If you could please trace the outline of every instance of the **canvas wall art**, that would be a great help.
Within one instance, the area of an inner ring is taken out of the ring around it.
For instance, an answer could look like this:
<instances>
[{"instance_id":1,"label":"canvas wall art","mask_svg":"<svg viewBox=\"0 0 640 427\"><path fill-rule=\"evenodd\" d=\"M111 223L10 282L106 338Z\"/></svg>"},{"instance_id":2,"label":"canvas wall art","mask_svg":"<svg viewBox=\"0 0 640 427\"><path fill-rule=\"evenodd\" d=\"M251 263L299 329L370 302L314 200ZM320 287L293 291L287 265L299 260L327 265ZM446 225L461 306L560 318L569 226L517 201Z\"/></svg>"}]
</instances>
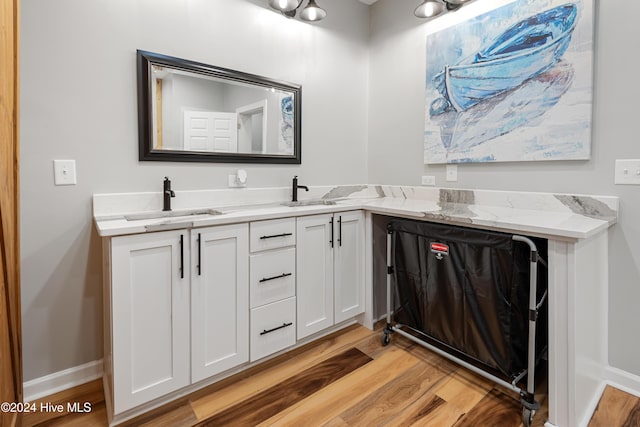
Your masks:
<instances>
[{"instance_id":1,"label":"canvas wall art","mask_svg":"<svg viewBox=\"0 0 640 427\"><path fill-rule=\"evenodd\" d=\"M294 100L292 95L281 95L279 103L280 105L280 121L279 119L280 126L278 134L278 153L293 154L294 150L293 144L294 140Z\"/></svg>"},{"instance_id":2,"label":"canvas wall art","mask_svg":"<svg viewBox=\"0 0 640 427\"><path fill-rule=\"evenodd\" d=\"M424 153L425 164L447 163L565 160L590 159L593 79L593 0L518 0L427 35L426 44L426 71Z\"/></svg>"}]
</instances>

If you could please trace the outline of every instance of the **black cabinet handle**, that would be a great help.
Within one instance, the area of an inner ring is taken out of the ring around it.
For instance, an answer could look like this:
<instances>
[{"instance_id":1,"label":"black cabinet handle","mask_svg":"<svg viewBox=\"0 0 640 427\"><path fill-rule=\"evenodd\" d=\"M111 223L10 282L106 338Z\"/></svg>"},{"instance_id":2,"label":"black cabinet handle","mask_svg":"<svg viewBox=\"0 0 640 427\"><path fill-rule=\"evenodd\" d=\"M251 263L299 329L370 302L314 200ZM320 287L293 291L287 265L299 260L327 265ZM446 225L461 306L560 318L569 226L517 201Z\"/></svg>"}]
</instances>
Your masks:
<instances>
[{"instance_id":1,"label":"black cabinet handle","mask_svg":"<svg viewBox=\"0 0 640 427\"><path fill-rule=\"evenodd\" d=\"M198 233L198 239L197 237L198 247L198 251L197 266L198 274L200 277L201 273L201 235L202 234Z\"/></svg>"},{"instance_id":2,"label":"black cabinet handle","mask_svg":"<svg viewBox=\"0 0 640 427\"><path fill-rule=\"evenodd\" d=\"M332 217L330 221L331 227L331 231L330 240L331 248L334 248L334 238L333 240L334 234L334 218Z\"/></svg>"},{"instance_id":3,"label":"black cabinet handle","mask_svg":"<svg viewBox=\"0 0 640 427\"><path fill-rule=\"evenodd\" d=\"M342 246L342 222L341 217L340 215L338 220L339 228L339 235L338 240L339 246Z\"/></svg>"},{"instance_id":4,"label":"black cabinet handle","mask_svg":"<svg viewBox=\"0 0 640 427\"><path fill-rule=\"evenodd\" d=\"M258 281L261 283L277 279L287 277L292 275L292 273L285 273L278 276L268 277L270 278L264 278Z\"/></svg>"},{"instance_id":5,"label":"black cabinet handle","mask_svg":"<svg viewBox=\"0 0 640 427\"><path fill-rule=\"evenodd\" d=\"M261 236L260 238L261 240L280 237L292 236L294 234L292 233L284 233L282 234L275 235Z\"/></svg>"},{"instance_id":6,"label":"black cabinet handle","mask_svg":"<svg viewBox=\"0 0 640 427\"><path fill-rule=\"evenodd\" d=\"M261 336L278 330L288 327L293 325L293 323L283 323L282 325L272 329L268 330L262 330L264 331L260 333Z\"/></svg>"},{"instance_id":7,"label":"black cabinet handle","mask_svg":"<svg viewBox=\"0 0 640 427\"><path fill-rule=\"evenodd\" d=\"M182 280L184 277L184 235L181 234L180 237L180 276Z\"/></svg>"}]
</instances>

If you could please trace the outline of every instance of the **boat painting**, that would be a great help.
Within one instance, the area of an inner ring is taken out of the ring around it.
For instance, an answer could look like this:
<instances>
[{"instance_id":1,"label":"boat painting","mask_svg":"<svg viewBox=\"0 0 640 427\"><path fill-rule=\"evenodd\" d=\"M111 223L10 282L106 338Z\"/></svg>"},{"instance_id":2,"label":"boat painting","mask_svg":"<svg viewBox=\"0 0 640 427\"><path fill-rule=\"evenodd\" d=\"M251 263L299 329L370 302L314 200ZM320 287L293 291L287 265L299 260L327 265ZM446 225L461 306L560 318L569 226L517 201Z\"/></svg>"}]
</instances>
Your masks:
<instances>
[{"instance_id":1,"label":"boat painting","mask_svg":"<svg viewBox=\"0 0 640 427\"><path fill-rule=\"evenodd\" d=\"M525 81L547 70L560 59L568 47L575 24L577 9L576 4L567 4L537 14L515 24L499 36L487 47L470 57L453 66L445 66L444 70L434 77L434 83L443 98L435 100L431 107L431 115L442 113L446 109L452 108L458 111L465 111L472 106L484 100L521 85Z\"/></svg>"},{"instance_id":2,"label":"boat painting","mask_svg":"<svg viewBox=\"0 0 640 427\"><path fill-rule=\"evenodd\" d=\"M593 35L592 0L579 0L558 5L554 0L519 0L427 37L427 84L425 116L425 163L440 163L588 159L590 155ZM459 41L471 46L472 50L453 45Z\"/></svg>"}]
</instances>

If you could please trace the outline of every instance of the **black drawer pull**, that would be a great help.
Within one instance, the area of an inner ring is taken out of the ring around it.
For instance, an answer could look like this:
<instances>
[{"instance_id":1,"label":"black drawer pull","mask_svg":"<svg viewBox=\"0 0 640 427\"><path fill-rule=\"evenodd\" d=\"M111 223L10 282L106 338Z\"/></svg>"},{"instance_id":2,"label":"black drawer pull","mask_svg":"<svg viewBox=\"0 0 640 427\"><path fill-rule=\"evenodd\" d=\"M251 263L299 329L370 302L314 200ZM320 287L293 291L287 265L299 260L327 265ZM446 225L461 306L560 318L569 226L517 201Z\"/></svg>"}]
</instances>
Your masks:
<instances>
[{"instance_id":1,"label":"black drawer pull","mask_svg":"<svg viewBox=\"0 0 640 427\"><path fill-rule=\"evenodd\" d=\"M180 265L179 269L180 273L180 278L184 280L184 236L182 233L180 236L180 243L179 241L180 247Z\"/></svg>"},{"instance_id":2,"label":"black drawer pull","mask_svg":"<svg viewBox=\"0 0 640 427\"><path fill-rule=\"evenodd\" d=\"M277 279L287 277L292 275L292 273L285 273L278 276L271 277L267 278L264 278L258 281L261 283Z\"/></svg>"},{"instance_id":3,"label":"black drawer pull","mask_svg":"<svg viewBox=\"0 0 640 427\"><path fill-rule=\"evenodd\" d=\"M331 248L334 248L334 220L333 215L330 221L331 228L330 241Z\"/></svg>"},{"instance_id":4,"label":"black drawer pull","mask_svg":"<svg viewBox=\"0 0 640 427\"><path fill-rule=\"evenodd\" d=\"M264 335L281 329L288 327L293 325L293 323L284 323L280 326L269 330L262 330L264 331L260 333L260 335Z\"/></svg>"},{"instance_id":5,"label":"black drawer pull","mask_svg":"<svg viewBox=\"0 0 640 427\"><path fill-rule=\"evenodd\" d=\"M198 248L197 267L198 274L200 277L201 273L201 235L202 234L198 233L197 244L198 242Z\"/></svg>"},{"instance_id":6,"label":"black drawer pull","mask_svg":"<svg viewBox=\"0 0 640 427\"><path fill-rule=\"evenodd\" d=\"M291 236L294 234L292 233L285 233L276 235L261 236L260 239L262 240L266 239L282 237Z\"/></svg>"}]
</instances>

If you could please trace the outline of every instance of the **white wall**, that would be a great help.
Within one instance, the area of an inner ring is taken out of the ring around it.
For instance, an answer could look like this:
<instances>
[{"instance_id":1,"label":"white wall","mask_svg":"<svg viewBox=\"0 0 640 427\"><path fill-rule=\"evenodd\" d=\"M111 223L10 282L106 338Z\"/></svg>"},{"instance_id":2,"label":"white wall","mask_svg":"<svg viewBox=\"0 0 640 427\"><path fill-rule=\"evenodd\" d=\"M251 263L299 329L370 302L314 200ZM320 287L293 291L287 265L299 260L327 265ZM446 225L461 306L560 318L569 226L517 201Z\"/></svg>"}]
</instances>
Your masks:
<instances>
[{"instance_id":1,"label":"white wall","mask_svg":"<svg viewBox=\"0 0 640 427\"><path fill-rule=\"evenodd\" d=\"M458 183L445 182L445 166L424 166L423 158L425 39L430 24L413 17L411 12L418 2L414 0L380 0L371 7L369 154L369 183L420 185L422 175L435 175L439 186L470 188L614 195L621 197L621 214L619 223L611 230L609 265L609 364L640 376L640 341L637 337L638 311L640 298L640 186L615 186L613 182L614 160L618 158L640 158L640 142L637 135L639 86L634 70L640 68L640 60L636 53L640 31L636 17L640 15L640 3L623 0L596 1L595 76L592 157L590 161L519 163L466 164L458 166ZM483 0L467 7L493 1Z\"/></svg>"},{"instance_id":2,"label":"white wall","mask_svg":"<svg viewBox=\"0 0 640 427\"><path fill-rule=\"evenodd\" d=\"M330 15L322 22L312 25L287 19L267 8L263 0L22 0L21 5L21 239L24 379L28 380L102 358L101 248L91 220L91 197L93 193L151 191L161 191L163 176L171 177L175 191L226 187L227 175L240 167L247 169L251 187L287 186L296 173L304 185L362 183L367 181L366 155L368 100L368 58L369 8L356 0L322 0ZM303 105L302 166L138 162L135 49L146 50L301 84ZM52 159L76 159L79 185L62 187L53 186Z\"/></svg>"}]
</instances>

